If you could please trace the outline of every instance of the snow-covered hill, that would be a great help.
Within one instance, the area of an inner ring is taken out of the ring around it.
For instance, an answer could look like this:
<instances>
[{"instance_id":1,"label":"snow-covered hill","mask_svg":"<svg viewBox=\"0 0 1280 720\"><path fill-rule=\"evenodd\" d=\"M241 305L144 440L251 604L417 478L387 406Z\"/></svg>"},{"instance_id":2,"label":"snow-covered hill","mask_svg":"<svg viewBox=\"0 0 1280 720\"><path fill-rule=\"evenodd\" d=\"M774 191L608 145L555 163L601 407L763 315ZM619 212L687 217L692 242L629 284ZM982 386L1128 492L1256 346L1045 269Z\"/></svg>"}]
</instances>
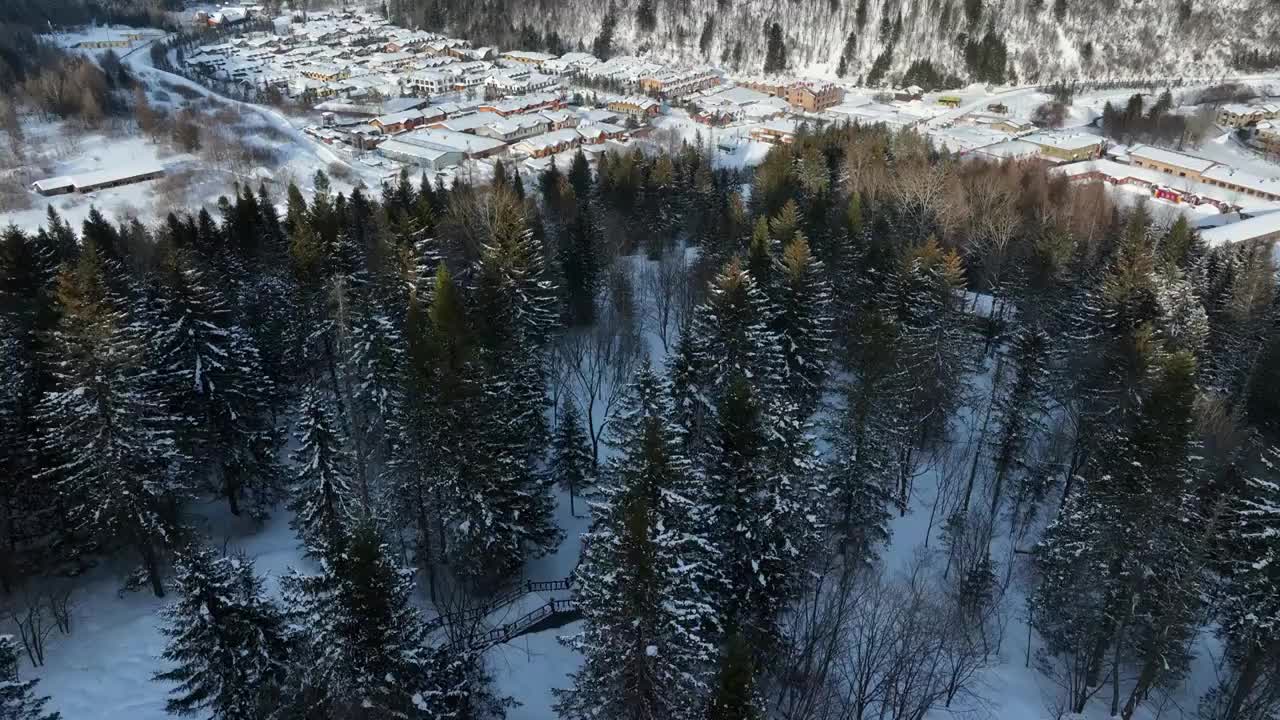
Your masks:
<instances>
[{"instance_id":1,"label":"snow-covered hill","mask_svg":"<svg viewBox=\"0 0 1280 720\"><path fill-rule=\"evenodd\" d=\"M1062 77L1206 76L1233 71L1233 57L1243 52L1274 52L1280 44L1280 2L1273 0L610 0L399 0L391 0L393 8L403 8L412 21L428 24L443 22L448 30L465 37L496 38L505 24L518 29L527 25L544 37L554 32L568 45L590 49L611 11L615 19L614 52L650 52L663 58L716 63L741 72L760 71L767 55L766 29L776 21L782 30L790 71L834 76L849 38L853 37L846 78L864 77L887 46L894 44L888 77L901 73L915 60L925 59L964 78L967 74L962 34L978 39L992 29L1007 48L1008 69L1021 81L1047 81ZM652 8L653 28L645 31L640 21L641 7ZM895 44L893 28L902 18Z\"/></svg>"}]
</instances>

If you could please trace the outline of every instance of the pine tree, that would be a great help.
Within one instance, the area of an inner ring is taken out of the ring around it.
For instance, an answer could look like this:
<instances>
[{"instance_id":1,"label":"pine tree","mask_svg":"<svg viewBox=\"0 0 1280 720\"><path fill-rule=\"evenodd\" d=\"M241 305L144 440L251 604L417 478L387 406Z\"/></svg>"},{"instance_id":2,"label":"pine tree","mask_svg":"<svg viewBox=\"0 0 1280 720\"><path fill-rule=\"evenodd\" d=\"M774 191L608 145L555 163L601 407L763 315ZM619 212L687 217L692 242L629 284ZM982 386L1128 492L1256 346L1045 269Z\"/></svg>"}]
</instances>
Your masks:
<instances>
[{"instance_id":1,"label":"pine tree","mask_svg":"<svg viewBox=\"0 0 1280 720\"><path fill-rule=\"evenodd\" d=\"M329 544L321 553L322 572L317 575L290 574L281 581L296 650L287 703L298 717L338 717L368 720L379 718L430 718L425 697L435 697L440 691L432 677L426 626L410 601L413 585L410 573L396 564L374 525L368 519L355 522L350 535Z\"/></svg>"},{"instance_id":2,"label":"pine tree","mask_svg":"<svg viewBox=\"0 0 1280 720\"><path fill-rule=\"evenodd\" d=\"M1280 642L1280 536L1275 530L1280 524L1280 487L1273 481L1280 464L1280 449L1267 447L1259 452L1257 473L1246 478L1232 498L1225 514L1224 539L1230 549L1226 554L1224 582L1220 589L1219 609L1222 633L1228 641L1228 652L1235 674L1224 681L1216 703L1220 711L1214 717L1233 718L1244 717L1242 710L1261 686L1269 664L1268 655Z\"/></svg>"},{"instance_id":3,"label":"pine tree","mask_svg":"<svg viewBox=\"0 0 1280 720\"><path fill-rule=\"evenodd\" d=\"M621 420L611 427L609 443L620 451L604 468L598 500L593 503L593 522L579 570L578 602L585 616L585 630L567 642L587 656L581 670L573 675L574 687L559 694L558 713L567 718L693 718L706 689L706 674L715 658L715 646L708 634L715 629L716 617L705 599L715 576L714 557L707 541L699 487L671 427L670 406L664 385L647 365L640 369L626 396Z\"/></svg>"},{"instance_id":4,"label":"pine tree","mask_svg":"<svg viewBox=\"0 0 1280 720\"><path fill-rule=\"evenodd\" d=\"M692 325L684 334L673 365L676 420L704 481L714 524L714 544L724 558L725 591L716 598L726 631L742 631L755 649L762 649L775 639L777 613L797 589L808 554L817 542L819 519L809 510L820 489L810 441L784 388L785 361L779 336L769 328L774 316L752 276L734 259L712 283L707 301L696 309Z\"/></svg>"},{"instance_id":5,"label":"pine tree","mask_svg":"<svg viewBox=\"0 0 1280 720\"><path fill-rule=\"evenodd\" d=\"M551 443L551 454L548 464L548 469L557 485L569 493L571 514L576 516L575 501L577 494L589 486L592 470L593 458L587 438L583 428L581 416L571 396L566 396L563 402L561 411Z\"/></svg>"},{"instance_id":6,"label":"pine tree","mask_svg":"<svg viewBox=\"0 0 1280 720\"><path fill-rule=\"evenodd\" d=\"M569 321L572 325L589 326L595 321L597 297L601 283L599 260L597 253L598 232L592 210L586 202L579 205L577 214L563 235L559 256L564 284L565 305Z\"/></svg>"},{"instance_id":7,"label":"pine tree","mask_svg":"<svg viewBox=\"0 0 1280 720\"><path fill-rule=\"evenodd\" d=\"M943 251L931 236L924 244L912 250L900 263L894 282L896 310L901 330L899 356L906 374L915 385L906 391L913 422L920 428L921 438L942 431L959 404L965 376L976 369L966 323L961 310L963 283L963 267L957 253Z\"/></svg>"},{"instance_id":8,"label":"pine tree","mask_svg":"<svg viewBox=\"0 0 1280 720\"><path fill-rule=\"evenodd\" d=\"M61 317L51 339L50 358L55 388L42 398L39 414L44 431L43 446L63 463L56 470L63 504L92 540L123 543L137 551L156 597L163 596L161 553L174 542L179 527L172 511L191 495L184 469L190 467L190 460L175 443L172 420L163 414L163 405L145 374L138 370L144 343L140 328L122 310L123 303L108 285L102 257L91 241L84 248L77 264L64 270L58 278L57 296Z\"/></svg>"},{"instance_id":9,"label":"pine tree","mask_svg":"<svg viewBox=\"0 0 1280 720\"><path fill-rule=\"evenodd\" d=\"M351 463L345 440L322 394L312 385L307 390L299 413L296 448L292 454L295 467L290 508L296 515L294 525L309 552L318 554L342 535L352 511Z\"/></svg>"},{"instance_id":10,"label":"pine tree","mask_svg":"<svg viewBox=\"0 0 1280 720\"><path fill-rule=\"evenodd\" d=\"M1043 417L1049 406L1049 381L1047 365L1050 340L1044 330L1036 324L1026 324L1019 328L1008 351L1004 376L1010 379L998 392L993 410L993 420L998 429L994 457L990 510L990 517L995 518L1003 499L1006 480L1027 477L1026 454L1046 429ZM1024 502L1036 500L1025 483L1019 487L1015 513L1021 510Z\"/></svg>"},{"instance_id":11,"label":"pine tree","mask_svg":"<svg viewBox=\"0 0 1280 720\"><path fill-rule=\"evenodd\" d=\"M1203 580L1203 555L1195 548L1201 539L1202 523L1197 510L1194 460L1189 456L1195 364L1189 353L1156 354L1156 364L1127 425L1109 430L1086 469L1086 474L1037 548L1037 565L1043 580L1031 599L1034 625L1047 641L1046 652L1066 658L1084 679L1071 700L1073 711L1080 712L1087 694L1084 688L1095 683L1108 659L1111 673L1123 671L1118 662L1135 662L1139 672L1123 704L1118 684L1112 686L1111 713L1131 717L1138 703L1158 684L1177 681L1189 668L1188 644L1195 631Z\"/></svg>"},{"instance_id":12,"label":"pine tree","mask_svg":"<svg viewBox=\"0 0 1280 720\"><path fill-rule=\"evenodd\" d=\"M461 411L475 389L470 374L473 370L462 297L446 264L441 263L427 288L412 287L404 322L405 360L400 372L400 390L395 395L387 425L390 439L389 468L392 494L403 515L412 521L417 562L427 567L429 592L434 600L436 588L435 569L444 556L445 489L455 467L463 461L465 444L457 440L467 439L471 431L463 426L465 418Z\"/></svg>"},{"instance_id":13,"label":"pine tree","mask_svg":"<svg viewBox=\"0 0 1280 720\"><path fill-rule=\"evenodd\" d=\"M780 310L778 321L787 370L786 383L789 395L801 419L808 418L815 409L827 375L831 352L831 290L825 278L823 264L812 256L807 239L798 230L783 251Z\"/></svg>"},{"instance_id":14,"label":"pine tree","mask_svg":"<svg viewBox=\"0 0 1280 720\"><path fill-rule=\"evenodd\" d=\"M842 384L843 406L829 433L832 455L828 468L827 481L833 495L831 518L834 535L840 552L853 561L870 562L875 559L875 546L888 540L888 507L897 478L894 449L900 445L906 432L905 408L896 391L901 379L893 361L891 342L880 342L868 335L865 352L854 379Z\"/></svg>"},{"instance_id":15,"label":"pine tree","mask_svg":"<svg viewBox=\"0 0 1280 720\"><path fill-rule=\"evenodd\" d=\"M751 378L754 386L771 399L780 397L785 366L778 337L771 329L776 314L765 295L760 291L753 276L744 270L737 259L732 259L711 284L707 301L696 308L691 319L691 327L681 333L681 340L672 361L673 390L677 407L677 416L690 447L698 447L705 441L710 430L705 420L732 379L739 373Z\"/></svg>"},{"instance_id":16,"label":"pine tree","mask_svg":"<svg viewBox=\"0 0 1280 720\"><path fill-rule=\"evenodd\" d=\"M563 535L553 522L554 502L550 480L534 464L544 453L547 434L545 377L546 349L557 314L555 285L548 279L544 263L545 249L527 226L521 209L499 196L495 210L502 219L495 223L494 235L482 249L475 271L473 327L480 372L473 374L475 393L468 398L462 413L469 430L461 461L448 480L455 486L442 493L458 504L450 509L450 526L459 538L449 546L470 573L489 574L514 568L528 555L541 556L558 545Z\"/></svg>"},{"instance_id":17,"label":"pine tree","mask_svg":"<svg viewBox=\"0 0 1280 720\"><path fill-rule=\"evenodd\" d=\"M270 405L276 390L263 373L257 348L250 336L236 323L223 297L207 283L206 275L195 266L186 252L176 248L163 257L158 297L147 321L153 328L147 355L155 367L155 377L170 413L183 423L181 441L199 462L215 467L213 491L227 499L233 514L240 514L242 503L247 503L250 516L262 519L279 498L283 485L281 470L275 458L279 443L270 419Z\"/></svg>"},{"instance_id":18,"label":"pine tree","mask_svg":"<svg viewBox=\"0 0 1280 720\"><path fill-rule=\"evenodd\" d=\"M59 712L45 712L44 708L50 698L34 696L34 690L39 680L20 681L18 673L17 647L11 635L0 634L0 718L7 720L62 720Z\"/></svg>"},{"instance_id":19,"label":"pine tree","mask_svg":"<svg viewBox=\"0 0 1280 720\"><path fill-rule=\"evenodd\" d=\"M154 679L176 683L165 709L172 714L191 715L206 711L223 720L250 720L270 715L274 711L287 668L289 650L284 619L278 608L265 596L261 581L248 558L219 556L206 547L192 547L176 561L174 582L179 600L163 611L167 623L162 632L170 639L162 657L177 667L157 674Z\"/></svg>"}]
</instances>

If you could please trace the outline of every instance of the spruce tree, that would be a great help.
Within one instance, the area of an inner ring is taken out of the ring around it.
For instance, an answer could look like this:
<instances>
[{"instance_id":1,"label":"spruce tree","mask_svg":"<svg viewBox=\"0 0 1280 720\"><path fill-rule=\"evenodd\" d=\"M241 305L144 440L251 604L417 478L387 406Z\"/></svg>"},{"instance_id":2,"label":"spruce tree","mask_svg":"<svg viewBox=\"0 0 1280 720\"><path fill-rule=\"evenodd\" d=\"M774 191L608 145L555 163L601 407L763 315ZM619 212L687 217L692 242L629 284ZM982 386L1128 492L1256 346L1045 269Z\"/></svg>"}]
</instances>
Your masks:
<instances>
[{"instance_id":1,"label":"spruce tree","mask_svg":"<svg viewBox=\"0 0 1280 720\"><path fill-rule=\"evenodd\" d=\"M756 287L753 277L734 259L712 283L707 301L698 307L673 362L676 421L704 481L714 523L712 540L723 557L724 590L716 599L726 631L742 631L754 649L761 650L775 640L777 614L798 589L809 554L817 542L820 519L810 511L820 489L811 443L783 384L785 363L778 334L771 329L773 315L768 302Z\"/></svg>"},{"instance_id":2,"label":"spruce tree","mask_svg":"<svg viewBox=\"0 0 1280 720\"><path fill-rule=\"evenodd\" d=\"M140 370L144 343L140 324L133 323L123 308L124 303L108 285L104 260L93 242L87 243L76 265L65 269L59 276L57 293L60 319L51 339L50 356L54 387L41 401L39 415L44 430L43 447L62 463L56 469L63 504L90 540L127 545L137 552L156 597L165 595L161 578L162 552L174 542L179 528L173 511L192 494L185 471L191 462L175 441L172 420L165 414L162 402L146 374Z\"/></svg>"},{"instance_id":3,"label":"spruce tree","mask_svg":"<svg viewBox=\"0 0 1280 720\"><path fill-rule=\"evenodd\" d=\"M1280 450L1274 447L1257 448L1257 443L1249 443L1257 454L1255 469L1231 495L1225 516L1223 538L1226 550L1224 580L1218 591L1221 632L1228 642L1227 651L1234 673L1223 681L1215 699L1220 712L1213 717L1233 718L1244 717L1243 710L1258 693L1271 662L1269 655L1280 642L1280 533L1275 532L1280 523L1280 487L1274 480L1280 465Z\"/></svg>"},{"instance_id":4,"label":"spruce tree","mask_svg":"<svg viewBox=\"0 0 1280 720\"><path fill-rule=\"evenodd\" d=\"M577 214L564 233L559 253L560 269L564 283L565 306L569 323L573 325L588 326L595 322L597 298L601 284L598 250L598 231L590 205L584 202L579 207Z\"/></svg>"},{"instance_id":5,"label":"spruce tree","mask_svg":"<svg viewBox=\"0 0 1280 720\"><path fill-rule=\"evenodd\" d=\"M825 278L822 263L814 258L805 235L797 231L785 247L783 254L778 324L787 371L786 380L787 391L799 417L806 420L814 412L828 372L831 354L831 290Z\"/></svg>"},{"instance_id":6,"label":"spruce tree","mask_svg":"<svg viewBox=\"0 0 1280 720\"><path fill-rule=\"evenodd\" d=\"M176 560L174 583L179 599L162 612L167 622L162 632L170 639L162 657L177 667L157 674L154 679L176 683L165 709L172 714L191 715L207 712L223 720L252 720L270 715L275 710L287 668L289 650L284 618L279 609L265 596L261 581L248 558L220 556L207 547L192 547Z\"/></svg>"},{"instance_id":7,"label":"spruce tree","mask_svg":"<svg viewBox=\"0 0 1280 720\"><path fill-rule=\"evenodd\" d=\"M379 718L430 718L424 696L434 696L439 690L432 675L425 623L410 602L413 584L410 574L396 563L374 524L364 518L354 524L350 534L331 543L321 552L322 571L317 575L291 574L282 579L284 598L297 649L287 693L289 706L298 717L338 717L372 720Z\"/></svg>"},{"instance_id":8,"label":"spruce tree","mask_svg":"<svg viewBox=\"0 0 1280 720\"><path fill-rule=\"evenodd\" d=\"M944 252L931 236L925 243L907 253L897 268L893 289L900 330L899 359L913 385L905 391L914 424L920 429L920 439L942 432L961 401L965 377L976 369L965 317L962 313L963 267L956 252Z\"/></svg>"},{"instance_id":9,"label":"spruce tree","mask_svg":"<svg viewBox=\"0 0 1280 720\"><path fill-rule=\"evenodd\" d=\"M215 468L212 491L228 500L233 514L239 514L244 503L250 515L261 519L278 499L283 487L282 473L275 455L280 445L269 415L275 388L265 376L255 343L235 320L225 300L183 249L173 249L162 257L157 299L148 319L151 328L148 357L155 367L155 377L170 413L181 423L182 441L194 458Z\"/></svg>"},{"instance_id":10,"label":"spruce tree","mask_svg":"<svg viewBox=\"0 0 1280 720\"><path fill-rule=\"evenodd\" d=\"M1196 467L1189 453L1195 364L1189 353L1158 354L1152 376L1144 386L1127 424L1107 429L1099 450L1085 467L1085 475L1037 547L1037 566L1043 579L1031 599L1034 626L1047 641L1046 653L1066 658L1071 667L1086 668L1071 703L1073 712L1080 712L1088 695L1084 688L1095 683L1109 662L1108 673L1122 672L1119 662L1133 662L1137 668L1136 681L1123 699L1116 684L1111 695L1111 712L1128 719L1153 686L1181 678L1189 666L1188 644L1193 634L1203 588L1203 555L1196 548L1202 533L1194 484Z\"/></svg>"},{"instance_id":11,"label":"spruce tree","mask_svg":"<svg viewBox=\"0 0 1280 720\"><path fill-rule=\"evenodd\" d=\"M0 634L0 718L7 720L62 720L59 712L45 712L44 707L49 702L49 697L39 697L34 694L38 680L20 681L18 671L17 646L12 635Z\"/></svg>"},{"instance_id":12,"label":"spruce tree","mask_svg":"<svg viewBox=\"0 0 1280 720\"><path fill-rule=\"evenodd\" d=\"M318 554L343 534L346 523L352 513L351 462L344 439L322 393L312 385L307 390L300 409L296 434L297 447L292 454L295 467L289 508L295 513L294 525L309 552Z\"/></svg>"},{"instance_id":13,"label":"spruce tree","mask_svg":"<svg viewBox=\"0 0 1280 720\"><path fill-rule=\"evenodd\" d=\"M1006 482L1012 479L1026 479L1030 470L1025 461L1028 450L1046 430L1044 416L1049 406L1049 380L1047 366L1050 340L1040 326L1028 323L1019 328L1007 353L1005 376L1010 380L999 389L993 410L993 419L998 429L994 455L994 466L991 486L990 517L995 518L1004 498ZM1023 503L1037 499L1026 484L1020 484L1014 513L1022 509Z\"/></svg>"},{"instance_id":14,"label":"spruce tree","mask_svg":"<svg viewBox=\"0 0 1280 720\"><path fill-rule=\"evenodd\" d=\"M714 632L717 620L705 599L715 578L715 557L705 535L708 524L697 481L671 427L670 406L664 385L647 365L639 371L626 396L621 420L611 427L609 443L620 452L605 467L578 576L577 600L585 618L585 630L567 641L587 656L581 670L574 674L574 688L559 692L558 713L567 718L694 718L716 653L710 633Z\"/></svg>"},{"instance_id":15,"label":"spruce tree","mask_svg":"<svg viewBox=\"0 0 1280 720\"><path fill-rule=\"evenodd\" d=\"M571 514L576 516L575 502L577 494L589 486L594 460L587 437L582 424L582 418L571 396L565 396L551 444L551 453L548 464L548 469L557 485L569 493Z\"/></svg>"},{"instance_id":16,"label":"spruce tree","mask_svg":"<svg viewBox=\"0 0 1280 720\"><path fill-rule=\"evenodd\" d=\"M446 264L441 264L425 288L412 287L404 320L405 358L388 420L390 486L398 508L413 525L416 562L428 568L428 590L435 599L435 570L445 553L443 519L446 513L445 490L455 467L462 462L464 443L455 441L467 438L462 409L475 389L472 382L473 365L461 295Z\"/></svg>"}]
</instances>

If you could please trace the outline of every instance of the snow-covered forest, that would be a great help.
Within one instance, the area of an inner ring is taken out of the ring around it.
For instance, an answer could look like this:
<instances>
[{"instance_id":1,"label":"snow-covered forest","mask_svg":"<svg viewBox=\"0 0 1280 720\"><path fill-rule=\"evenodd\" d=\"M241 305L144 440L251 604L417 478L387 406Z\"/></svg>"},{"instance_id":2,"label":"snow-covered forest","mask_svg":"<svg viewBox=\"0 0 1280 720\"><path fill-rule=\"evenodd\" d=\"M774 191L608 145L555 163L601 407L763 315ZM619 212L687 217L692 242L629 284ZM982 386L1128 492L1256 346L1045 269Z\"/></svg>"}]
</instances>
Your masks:
<instances>
[{"instance_id":1,"label":"snow-covered forest","mask_svg":"<svg viewBox=\"0 0 1280 720\"><path fill-rule=\"evenodd\" d=\"M1269 246L1205 247L1184 220L1158 227L1142 207L1118 209L1101 186L1052 179L1040 164L959 162L910 132L834 126L774 148L755 171L715 170L705 148L603 154L595 170L583 155L530 181L500 164L491 184L442 186L406 176L378 192L334 193L321 173L312 196L235 186L214 214L175 212L155 227L94 214L74 229L53 211L37 233L8 227L0 238L0 601L11 636L0 641L0 718L49 720L60 700L42 691L42 668L100 607L78 603L79 578L120 566L120 593L161 597L163 645L143 679L164 690L170 714L218 718L497 718L532 700L504 693L486 653L530 628L486 623L489 609L534 585L568 592L540 617L574 656L538 717L583 719L838 720L849 718L1156 716L1265 720L1280 711L1280 390L1276 271ZM288 518L299 547L290 572L271 578L199 522L212 503L250 524ZM1014 691L992 680L1008 668L1023 668L1035 687ZM570 559L567 579L529 572L550 556Z\"/></svg>"},{"instance_id":2,"label":"snow-covered forest","mask_svg":"<svg viewBox=\"0 0 1280 720\"><path fill-rule=\"evenodd\" d=\"M1280 64L1280 7L1270 0L615 0L608 3L559 0L385 0L390 11L403 25L445 30L485 43L547 49L553 53L582 48L604 58L610 54L644 53L689 63L698 58L739 72L780 71L843 76L849 80L900 77L914 64L927 61L937 71L986 82L1050 82L1059 78L1160 77L1169 78L1257 71Z\"/></svg>"}]
</instances>

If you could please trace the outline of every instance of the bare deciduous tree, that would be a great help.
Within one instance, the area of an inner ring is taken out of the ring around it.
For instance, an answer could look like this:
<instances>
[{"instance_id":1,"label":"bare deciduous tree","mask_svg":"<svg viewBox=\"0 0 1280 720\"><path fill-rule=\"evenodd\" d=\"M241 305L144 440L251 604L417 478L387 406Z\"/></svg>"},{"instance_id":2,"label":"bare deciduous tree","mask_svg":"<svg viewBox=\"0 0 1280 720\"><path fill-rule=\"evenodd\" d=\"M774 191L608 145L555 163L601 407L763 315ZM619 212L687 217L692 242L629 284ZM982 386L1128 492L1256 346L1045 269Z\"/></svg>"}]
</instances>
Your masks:
<instances>
[{"instance_id":1,"label":"bare deciduous tree","mask_svg":"<svg viewBox=\"0 0 1280 720\"><path fill-rule=\"evenodd\" d=\"M650 300L650 309L656 333L662 343L664 351L668 350L677 331L682 325L689 306L685 302L689 295L689 271L682 248L677 247L663 254L657 261L646 266L643 275L643 286Z\"/></svg>"},{"instance_id":2,"label":"bare deciduous tree","mask_svg":"<svg viewBox=\"0 0 1280 720\"><path fill-rule=\"evenodd\" d=\"M569 379L565 386L574 396L584 413L592 444L593 462L598 462L600 442L607 427L617 413L628 382L644 353L633 305L626 289L619 289L622 282L617 276L622 272L616 267L610 282L609 300L601 310L594 326L570 332L563 339L555 352L560 356L553 363Z\"/></svg>"},{"instance_id":3,"label":"bare deciduous tree","mask_svg":"<svg viewBox=\"0 0 1280 720\"><path fill-rule=\"evenodd\" d=\"M38 667L44 664L47 639L55 629L55 625L50 625L46 616L46 604L42 595L32 594L25 599L25 608L11 610L10 616L19 633L19 637L32 665Z\"/></svg>"}]
</instances>

